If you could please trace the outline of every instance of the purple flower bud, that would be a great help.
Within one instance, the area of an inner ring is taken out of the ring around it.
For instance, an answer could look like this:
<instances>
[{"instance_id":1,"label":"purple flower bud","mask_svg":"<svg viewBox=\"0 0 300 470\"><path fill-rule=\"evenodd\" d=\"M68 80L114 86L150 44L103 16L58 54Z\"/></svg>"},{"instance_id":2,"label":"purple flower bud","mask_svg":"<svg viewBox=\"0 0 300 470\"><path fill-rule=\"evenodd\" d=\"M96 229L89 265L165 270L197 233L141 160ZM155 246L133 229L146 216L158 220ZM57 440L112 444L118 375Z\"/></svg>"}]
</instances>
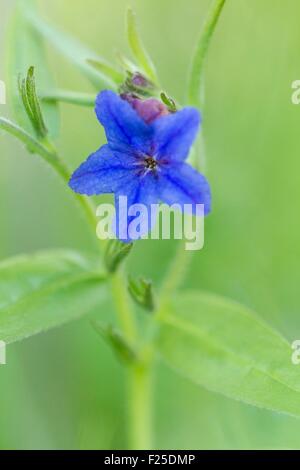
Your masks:
<instances>
[{"instance_id":1,"label":"purple flower bud","mask_svg":"<svg viewBox=\"0 0 300 470\"><path fill-rule=\"evenodd\" d=\"M143 75L137 72L132 77L131 81L134 86L148 88L150 83L149 82Z\"/></svg>"},{"instance_id":2,"label":"purple flower bud","mask_svg":"<svg viewBox=\"0 0 300 470\"><path fill-rule=\"evenodd\" d=\"M122 94L121 98L127 101L133 108L142 119L148 124L152 123L152 122L161 117L170 114L167 106L157 99L151 98L143 100L138 98L131 94Z\"/></svg>"}]
</instances>

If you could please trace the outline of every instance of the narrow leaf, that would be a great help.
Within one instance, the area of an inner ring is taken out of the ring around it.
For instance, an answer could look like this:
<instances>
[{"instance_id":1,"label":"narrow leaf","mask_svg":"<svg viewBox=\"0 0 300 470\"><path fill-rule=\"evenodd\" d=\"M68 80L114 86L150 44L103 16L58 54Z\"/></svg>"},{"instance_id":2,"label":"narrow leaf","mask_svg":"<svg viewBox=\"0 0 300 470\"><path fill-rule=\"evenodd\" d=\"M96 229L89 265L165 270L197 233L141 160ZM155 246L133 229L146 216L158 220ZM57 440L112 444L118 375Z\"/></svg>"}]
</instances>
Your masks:
<instances>
[{"instance_id":1,"label":"narrow leaf","mask_svg":"<svg viewBox=\"0 0 300 470\"><path fill-rule=\"evenodd\" d=\"M222 297L194 291L189 291L173 298L168 308L160 317L162 325L159 341L160 352L165 360L179 372L196 383L211 390L256 406L300 416L300 381L299 370L291 361L292 348L282 336L267 325L245 307Z\"/></svg>"},{"instance_id":2,"label":"narrow leaf","mask_svg":"<svg viewBox=\"0 0 300 470\"><path fill-rule=\"evenodd\" d=\"M117 52L116 57L117 61L124 71L127 72L135 73L138 72L138 69L136 64L135 64L129 59L125 56L119 52Z\"/></svg>"},{"instance_id":3,"label":"narrow leaf","mask_svg":"<svg viewBox=\"0 0 300 470\"><path fill-rule=\"evenodd\" d=\"M225 0L213 0L213 5L204 24L203 29L198 42L192 62L188 83L188 99L190 104L195 106L202 107L201 96L203 85L203 72L204 64L208 48L213 34L225 2Z\"/></svg>"},{"instance_id":4,"label":"narrow leaf","mask_svg":"<svg viewBox=\"0 0 300 470\"><path fill-rule=\"evenodd\" d=\"M139 305L145 309L149 311L153 311L155 306L154 303L154 296L152 282L142 278L137 279L129 278L128 283L128 290L133 300Z\"/></svg>"},{"instance_id":5,"label":"narrow leaf","mask_svg":"<svg viewBox=\"0 0 300 470\"><path fill-rule=\"evenodd\" d=\"M7 57L8 66L7 75L8 91L13 108L16 120L20 125L30 132L32 128L24 110L19 94L18 77L25 77L30 66L35 66L36 80L38 91L42 89L53 89L53 79L48 64L44 43L42 39L30 26L24 18L24 12L30 9L35 10L35 1L31 0L18 0L17 5L13 14L8 32L7 43L8 50ZM58 136L59 126L59 112L57 103L44 102L42 106L42 111L49 130L49 134L52 138Z\"/></svg>"},{"instance_id":6,"label":"narrow leaf","mask_svg":"<svg viewBox=\"0 0 300 470\"><path fill-rule=\"evenodd\" d=\"M175 112L177 111L177 107L175 101L171 98L164 92L161 92L161 99L163 103L167 106L170 112Z\"/></svg>"},{"instance_id":7,"label":"narrow leaf","mask_svg":"<svg viewBox=\"0 0 300 470\"><path fill-rule=\"evenodd\" d=\"M132 364L137 358L137 354L122 334L122 333L111 326L107 326L98 321L91 321L92 325L97 333L101 335L107 342L112 348L117 356L120 360L122 362L126 364Z\"/></svg>"},{"instance_id":8,"label":"narrow leaf","mask_svg":"<svg viewBox=\"0 0 300 470\"><path fill-rule=\"evenodd\" d=\"M35 30L56 48L61 54L69 59L93 84L98 89L105 87L116 88L117 84L107 72L108 68L112 71L112 67L103 59L87 47L71 36L59 30L41 18L33 12L29 11L26 16L26 17ZM92 66L88 63L88 59L92 59L103 65L103 69L101 71ZM106 66L106 73L104 70ZM44 89L50 89L48 87Z\"/></svg>"},{"instance_id":9,"label":"narrow leaf","mask_svg":"<svg viewBox=\"0 0 300 470\"><path fill-rule=\"evenodd\" d=\"M56 250L52 250L29 255L19 256L0 263L0 339L8 343L14 342L63 324L95 311L101 314L101 304L106 297L105 278L98 264L94 259L72 251Z\"/></svg>"},{"instance_id":10,"label":"narrow leaf","mask_svg":"<svg viewBox=\"0 0 300 470\"><path fill-rule=\"evenodd\" d=\"M26 86L26 79L19 76L18 83L19 87L19 91L20 97L23 103L24 108L31 123L33 126L34 118L28 99L27 91Z\"/></svg>"},{"instance_id":11,"label":"narrow leaf","mask_svg":"<svg viewBox=\"0 0 300 470\"><path fill-rule=\"evenodd\" d=\"M142 42L138 32L135 13L130 9L128 9L127 16L127 31L128 41L133 55L136 60L138 65L150 80L157 84L157 75L153 64Z\"/></svg>"},{"instance_id":12,"label":"narrow leaf","mask_svg":"<svg viewBox=\"0 0 300 470\"><path fill-rule=\"evenodd\" d=\"M37 96L34 72L34 67L30 66L28 70L26 81L26 89L28 102L32 112L33 120L33 124L36 129L38 136L42 138L46 137L48 132L45 124L40 105L39 100Z\"/></svg>"},{"instance_id":13,"label":"narrow leaf","mask_svg":"<svg viewBox=\"0 0 300 470\"><path fill-rule=\"evenodd\" d=\"M115 84L121 84L124 78L122 73L115 69L111 66L105 62L93 59L88 59L87 62L90 65L101 73L111 78Z\"/></svg>"},{"instance_id":14,"label":"narrow leaf","mask_svg":"<svg viewBox=\"0 0 300 470\"><path fill-rule=\"evenodd\" d=\"M108 272L113 273L119 268L119 266L125 259L129 254L132 248L133 244L131 243L124 243L116 239L113 239L108 241L105 253L105 264Z\"/></svg>"}]
</instances>

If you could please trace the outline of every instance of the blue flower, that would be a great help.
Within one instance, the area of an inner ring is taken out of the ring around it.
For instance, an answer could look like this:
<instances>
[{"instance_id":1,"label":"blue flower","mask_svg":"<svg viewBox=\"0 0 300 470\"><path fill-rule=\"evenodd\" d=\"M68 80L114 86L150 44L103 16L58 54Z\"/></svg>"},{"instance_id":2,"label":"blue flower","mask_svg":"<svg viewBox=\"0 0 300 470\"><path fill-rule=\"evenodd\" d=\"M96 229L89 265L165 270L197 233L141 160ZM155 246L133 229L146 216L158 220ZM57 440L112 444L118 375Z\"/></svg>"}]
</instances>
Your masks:
<instances>
[{"instance_id":1,"label":"blue flower","mask_svg":"<svg viewBox=\"0 0 300 470\"><path fill-rule=\"evenodd\" d=\"M184 108L176 113L165 115L147 123L129 103L113 92L105 90L97 96L95 111L100 122L104 127L108 143L87 158L72 175L69 185L75 192L89 196L107 193L114 193L116 210L120 196L127 196L128 206L135 204L144 204L147 208L152 204L163 202L170 205L177 204L184 210L184 205L191 204L194 210L197 204L203 204L205 215L210 211L211 198L209 185L205 177L185 162L198 131L200 123L200 115L198 111L191 107ZM127 227L130 222L127 218Z\"/></svg>"}]
</instances>

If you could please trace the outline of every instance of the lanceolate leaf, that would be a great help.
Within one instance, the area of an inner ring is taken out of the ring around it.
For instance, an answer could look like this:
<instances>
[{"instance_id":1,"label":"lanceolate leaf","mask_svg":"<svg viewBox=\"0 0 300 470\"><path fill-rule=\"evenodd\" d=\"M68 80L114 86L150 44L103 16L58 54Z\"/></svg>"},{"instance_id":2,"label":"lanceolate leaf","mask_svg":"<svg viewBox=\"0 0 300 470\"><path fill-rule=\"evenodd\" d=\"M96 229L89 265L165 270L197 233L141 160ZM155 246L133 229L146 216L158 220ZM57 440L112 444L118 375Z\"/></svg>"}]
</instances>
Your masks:
<instances>
[{"instance_id":1,"label":"lanceolate leaf","mask_svg":"<svg viewBox=\"0 0 300 470\"><path fill-rule=\"evenodd\" d=\"M124 74L115 69L110 65L106 63L102 60L101 61L93 59L88 59L87 62L90 65L101 73L108 77L110 77L114 84L121 84L124 79Z\"/></svg>"},{"instance_id":2,"label":"lanceolate leaf","mask_svg":"<svg viewBox=\"0 0 300 470\"><path fill-rule=\"evenodd\" d=\"M51 72L48 66L44 42L24 18L24 12L35 7L35 0L18 0L16 8L14 12L7 40L7 45L9 49L7 53L8 69L8 86L10 98L18 123L31 132L31 124L25 112L19 93L18 81L19 77L25 78L28 70L31 66L35 66L36 83L38 91L45 89L49 90L54 87ZM44 102L42 106L42 110L50 136L51 137L56 137L59 129L59 113L57 103L53 102Z\"/></svg>"},{"instance_id":3,"label":"lanceolate leaf","mask_svg":"<svg viewBox=\"0 0 300 470\"><path fill-rule=\"evenodd\" d=\"M124 243L116 239L112 239L107 243L106 250L104 258L105 264L108 272L113 273L117 270L120 264L129 254L133 246L133 243Z\"/></svg>"},{"instance_id":4,"label":"lanceolate leaf","mask_svg":"<svg viewBox=\"0 0 300 470\"><path fill-rule=\"evenodd\" d=\"M211 390L256 406L300 416L300 377L299 370L291 361L292 350L288 342L245 307L221 297L194 291L190 291L174 297L165 314L161 316L162 327L159 339L159 348L164 359L176 370L196 383Z\"/></svg>"},{"instance_id":5,"label":"lanceolate leaf","mask_svg":"<svg viewBox=\"0 0 300 470\"><path fill-rule=\"evenodd\" d=\"M220 15L225 4L225 0L213 0L213 5L204 24L192 61L188 85L188 98L191 105L201 107L203 103L201 101L201 95L203 92L203 72L204 64L208 48Z\"/></svg>"},{"instance_id":6,"label":"lanceolate leaf","mask_svg":"<svg viewBox=\"0 0 300 470\"><path fill-rule=\"evenodd\" d=\"M131 50L136 61L138 65L150 80L157 84L157 77L154 65L153 64L142 42L138 32L135 13L130 9L128 9L127 18L127 32L128 40Z\"/></svg>"},{"instance_id":7,"label":"lanceolate leaf","mask_svg":"<svg viewBox=\"0 0 300 470\"><path fill-rule=\"evenodd\" d=\"M122 71L134 73L138 71L138 66L120 52L117 52L116 57L117 61L122 68L124 70Z\"/></svg>"},{"instance_id":8,"label":"lanceolate leaf","mask_svg":"<svg viewBox=\"0 0 300 470\"><path fill-rule=\"evenodd\" d=\"M36 253L32 255L20 256L0 263L0 339L9 343L34 335L96 311L101 315L101 304L106 297L105 278L99 265L94 259L72 251L54 250Z\"/></svg>"},{"instance_id":9,"label":"lanceolate leaf","mask_svg":"<svg viewBox=\"0 0 300 470\"><path fill-rule=\"evenodd\" d=\"M42 139L46 138L48 131L44 121L43 115L41 109L40 102L37 95L36 90L34 71L34 67L30 66L28 71L26 79L22 79L19 84L20 92L25 109L35 131L38 138Z\"/></svg>"},{"instance_id":10,"label":"lanceolate leaf","mask_svg":"<svg viewBox=\"0 0 300 470\"><path fill-rule=\"evenodd\" d=\"M110 325L104 325L98 321L92 321L92 325L98 334L100 334L108 343L113 349L122 362L129 364L133 363L137 359L137 355L135 351L127 341L121 332L115 329Z\"/></svg>"},{"instance_id":11,"label":"lanceolate leaf","mask_svg":"<svg viewBox=\"0 0 300 470\"><path fill-rule=\"evenodd\" d=\"M109 87L115 89L118 83L112 78L113 67L91 50L76 39L66 33L61 31L44 20L35 13L29 10L26 15L28 21L39 35L43 37L63 55L79 68L82 73L93 83L98 90L103 87ZM88 59L97 62L98 66L97 69L88 63ZM49 90L49 87L44 89L44 91ZM100 64L102 64L102 68L100 71ZM115 72L116 76L118 73L116 70ZM111 73L107 73L108 69Z\"/></svg>"}]
</instances>

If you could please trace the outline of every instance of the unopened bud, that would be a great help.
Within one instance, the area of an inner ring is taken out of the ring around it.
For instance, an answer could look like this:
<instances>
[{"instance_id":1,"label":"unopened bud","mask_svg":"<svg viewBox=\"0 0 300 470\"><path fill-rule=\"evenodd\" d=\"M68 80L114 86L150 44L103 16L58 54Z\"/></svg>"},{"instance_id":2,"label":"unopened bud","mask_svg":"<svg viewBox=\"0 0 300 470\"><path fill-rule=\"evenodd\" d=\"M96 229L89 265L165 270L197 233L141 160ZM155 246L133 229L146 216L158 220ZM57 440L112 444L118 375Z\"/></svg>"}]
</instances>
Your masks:
<instances>
[{"instance_id":1,"label":"unopened bud","mask_svg":"<svg viewBox=\"0 0 300 470\"><path fill-rule=\"evenodd\" d=\"M153 293L152 282L141 278L137 280L129 279L128 290L131 296L135 302L144 308L149 311L153 311L155 306L154 303L154 297Z\"/></svg>"}]
</instances>

